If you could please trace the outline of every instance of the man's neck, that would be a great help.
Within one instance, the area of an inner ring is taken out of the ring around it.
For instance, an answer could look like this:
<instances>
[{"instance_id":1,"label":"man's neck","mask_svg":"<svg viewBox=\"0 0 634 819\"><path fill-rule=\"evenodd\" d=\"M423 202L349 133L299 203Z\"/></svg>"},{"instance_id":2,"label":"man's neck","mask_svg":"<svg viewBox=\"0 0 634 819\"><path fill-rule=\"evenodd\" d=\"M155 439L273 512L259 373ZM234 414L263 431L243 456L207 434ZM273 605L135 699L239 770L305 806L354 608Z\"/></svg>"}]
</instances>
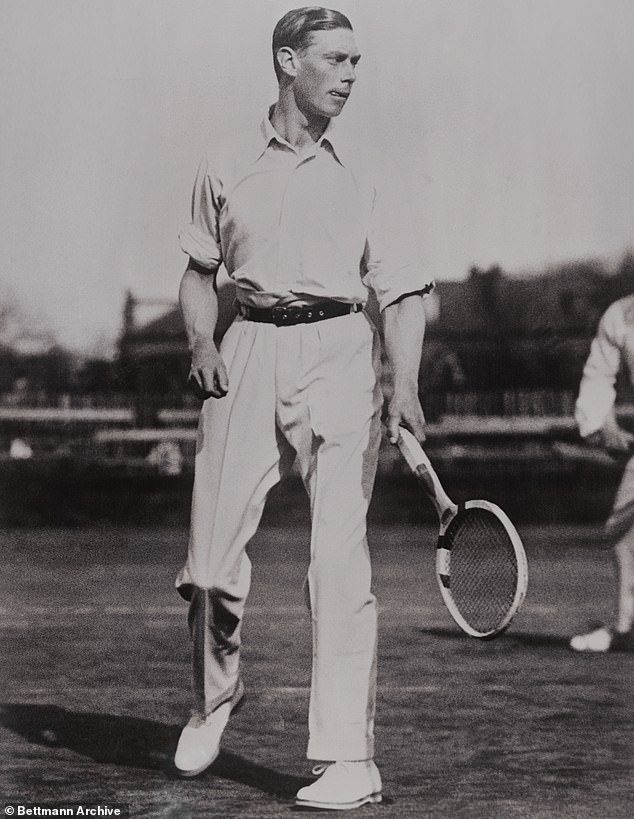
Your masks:
<instances>
[{"instance_id":1,"label":"man's neck","mask_svg":"<svg viewBox=\"0 0 634 819\"><path fill-rule=\"evenodd\" d=\"M330 120L326 117L308 117L298 108L292 96L280 95L278 102L274 105L270 120L277 133L296 149L301 150L313 144L319 140L328 126Z\"/></svg>"}]
</instances>

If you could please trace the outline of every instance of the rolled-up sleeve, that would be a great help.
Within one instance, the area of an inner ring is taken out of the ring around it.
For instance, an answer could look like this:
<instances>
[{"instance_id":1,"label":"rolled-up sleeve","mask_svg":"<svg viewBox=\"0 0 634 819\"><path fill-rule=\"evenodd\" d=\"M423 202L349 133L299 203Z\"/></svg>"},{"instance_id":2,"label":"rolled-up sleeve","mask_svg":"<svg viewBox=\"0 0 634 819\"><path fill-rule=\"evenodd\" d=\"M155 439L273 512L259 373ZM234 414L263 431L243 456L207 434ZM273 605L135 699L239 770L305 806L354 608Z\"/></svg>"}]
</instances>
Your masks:
<instances>
[{"instance_id":1,"label":"rolled-up sleeve","mask_svg":"<svg viewBox=\"0 0 634 819\"><path fill-rule=\"evenodd\" d=\"M590 353L584 368L575 410L575 417L581 437L585 437L602 428L614 405L616 396L615 383L621 365L622 329L623 322L619 307L616 303L606 311L601 320L595 337L592 343Z\"/></svg>"},{"instance_id":2,"label":"rolled-up sleeve","mask_svg":"<svg viewBox=\"0 0 634 819\"><path fill-rule=\"evenodd\" d=\"M402 189L395 189L392 185L380 184L375 189L362 267L364 284L374 291L381 310L407 294L419 292L425 295L431 292L435 285L433 277L424 272L419 251L418 239L413 222L410 199Z\"/></svg>"},{"instance_id":3,"label":"rolled-up sleeve","mask_svg":"<svg viewBox=\"0 0 634 819\"><path fill-rule=\"evenodd\" d=\"M208 160L204 158L200 163L196 177L192 196L191 221L180 230L179 237L181 249L202 266L215 272L223 261L221 247L218 217L219 213L222 184L219 178L211 172Z\"/></svg>"}]
</instances>

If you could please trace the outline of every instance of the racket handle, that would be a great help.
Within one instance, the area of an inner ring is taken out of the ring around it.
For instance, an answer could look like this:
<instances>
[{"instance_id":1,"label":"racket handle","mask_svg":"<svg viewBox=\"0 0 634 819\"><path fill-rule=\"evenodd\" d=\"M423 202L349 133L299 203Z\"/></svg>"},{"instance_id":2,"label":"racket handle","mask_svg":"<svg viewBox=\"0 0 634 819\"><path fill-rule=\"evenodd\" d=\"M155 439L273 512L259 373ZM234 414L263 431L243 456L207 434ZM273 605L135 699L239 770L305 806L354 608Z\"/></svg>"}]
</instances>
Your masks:
<instances>
[{"instance_id":1,"label":"racket handle","mask_svg":"<svg viewBox=\"0 0 634 819\"><path fill-rule=\"evenodd\" d=\"M400 426L397 444L402 455L436 510L440 521L444 522L448 513L455 513L457 507L446 493L428 457L412 433Z\"/></svg>"}]
</instances>

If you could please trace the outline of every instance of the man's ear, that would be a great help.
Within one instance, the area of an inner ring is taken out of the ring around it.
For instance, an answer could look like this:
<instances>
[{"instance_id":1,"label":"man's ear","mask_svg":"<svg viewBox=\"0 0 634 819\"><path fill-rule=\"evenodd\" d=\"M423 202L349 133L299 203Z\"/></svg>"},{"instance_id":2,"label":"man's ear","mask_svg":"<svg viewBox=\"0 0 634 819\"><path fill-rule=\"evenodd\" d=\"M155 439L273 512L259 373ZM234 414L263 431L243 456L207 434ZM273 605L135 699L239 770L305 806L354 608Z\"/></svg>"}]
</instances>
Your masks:
<instances>
[{"instance_id":1,"label":"man's ear","mask_svg":"<svg viewBox=\"0 0 634 819\"><path fill-rule=\"evenodd\" d=\"M290 77L295 77L297 73L298 61L298 55L292 48L284 46L279 49L276 54L277 63L284 74Z\"/></svg>"}]
</instances>

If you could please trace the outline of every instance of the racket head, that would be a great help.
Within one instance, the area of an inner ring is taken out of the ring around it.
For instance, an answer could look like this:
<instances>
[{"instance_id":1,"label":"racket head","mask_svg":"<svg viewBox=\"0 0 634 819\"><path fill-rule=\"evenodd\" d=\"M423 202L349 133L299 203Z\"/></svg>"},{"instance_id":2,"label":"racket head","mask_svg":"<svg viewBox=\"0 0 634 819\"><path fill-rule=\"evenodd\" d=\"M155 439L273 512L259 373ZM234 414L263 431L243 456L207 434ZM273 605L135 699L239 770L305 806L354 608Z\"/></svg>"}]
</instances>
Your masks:
<instances>
[{"instance_id":1,"label":"racket head","mask_svg":"<svg viewBox=\"0 0 634 819\"><path fill-rule=\"evenodd\" d=\"M443 600L455 622L464 632L475 638L490 639L502 633L509 625L525 598L528 584L528 569L525 551L520 537L512 522L500 507L486 500L469 500L457 510L448 523L441 527L436 556L436 575Z\"/></svg>"}]
</instances>

